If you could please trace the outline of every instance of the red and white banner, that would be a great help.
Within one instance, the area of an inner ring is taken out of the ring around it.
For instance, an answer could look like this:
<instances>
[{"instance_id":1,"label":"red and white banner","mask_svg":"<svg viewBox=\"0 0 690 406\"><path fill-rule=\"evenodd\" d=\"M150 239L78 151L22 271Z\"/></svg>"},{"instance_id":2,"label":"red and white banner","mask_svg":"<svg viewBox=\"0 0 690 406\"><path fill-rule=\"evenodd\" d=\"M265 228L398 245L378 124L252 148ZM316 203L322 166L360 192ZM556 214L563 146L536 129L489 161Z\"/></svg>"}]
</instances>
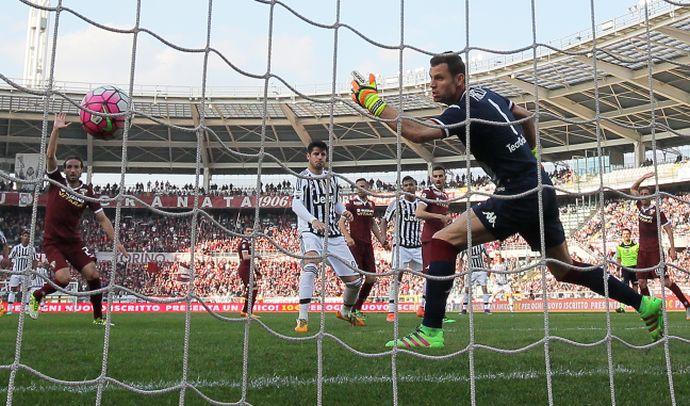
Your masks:
<instances>
[{"instance_id":1,"label":"red and white banner","mask_svg":"<svg viewBox=\"0 0 690 406\"><path fill-rule=\"evenodd\" d=\"M211 208L216 209L250 209L255 207L257 200L256 196L213 196L201 195L199 199L199 207L203 209ZM135 196L154 208L169 209L191 209L194 205L194 195L171 196L167 195L157 195L146 193ZM0 192L0 205L26 207L32 205L33 195L29 193L7 192ZM283 195L281 196L260 196L258 200L261 206L265 208L287 208L291 207L292 196ZM144 208L144 205L132 198L124 198L121 205L122 208ZM45 193L39 196L39 206L45 206L47 197ZM116 207L116 202L101 202L103 207Z\"/></svg>"},{"instance_id":2,"label":"red and white banner","mask_svg":"<svg viewBox=\"0 0 690 406\"><path fill-rule=\"evenodd\" d=\"M216 196L200 195L199 200L199 209L254 209L257 201L256 196ZM194 195L156 195L149 193L145 193L135 196L154 208L167 209L192 209L194 204ZM33 197L32 193L6 192L0 192L0 206L13 206L26 207L32 205ZM262 208L291 208L292 196L286 195L278 196L260 196L258 200ZM132 198L124 198L121 208L144 208L144 205ZM387 207L393 197L372 197L371 199L378 207ZM451 200L459 195L459 191L445 190ZM39 197L39 206L45 206L46 200L46 195L42 193ZM117 202L101 203L103 207L115 207ZM354 195L346 195L341 198L344 202ZM479 196L480 200L484 200L485 196Z\"/></svg>"},{"instance_id":3,"label":"red and white banner","mask_svg":"<svg viewBox=\"0 0 690 406\"><path fill-rule=\"evenodd\" d=\"M114 313L180 313L186 311L186 303L181 302L167 304L151 303L114 303L109 309ZM549 312L605 312L605 299L553 299L548 301ZM48 303L42 304L42 311L49 313L92 313L92 306L89 302L75 304L71 303ZM258 302L253 309L258 313L266 313L297 312L299 308L299 303L268 303ZM515 301L515 312L543 313L543 302L539 300ZM236 313L242 310L242 302L225 302L223 303L207 303L208 308L215 312L224 313ZM366 313L382 313L388 311L388 303L380 302L378 303L364 303L362 310ZM398 310L402 313L411 313L415 311L418 303L406 302L398 304ZM684 311L682 304L677 299L668 299L666 306L667 311ZM509 312L507 301L496 301L491 307L494 312ZM335 312L341 308L341 302L327 302L325 306L325 312ZM206 308L199 303L193 302L191 306L191 311L197 313L206 312ZM321 312L321 304L313 302L310 306L310 312ZM482 312L482 303L474 303L475 312ZM614 311L618 306L618 302L610 301L610 311Z\"/></svg>"},{"instance_id":4,"label":"red and white banner","mask_svg":"<svg viewBox=\"0 0 690 406\"><path fill-rule=\"evenodd\" d=\"M603 312L606 310L606 301L602 298L582 298L578 299L548 299L548 310L551 312ZM539 313L543 312L544 305L542 300L523 300L514 302L514 308L515 312L535 312ZM668 298L666 305L666 310L671 311L685 311L684 306L676 299ZM507 301L497 301L491 304L491 310L497 312L508 312L509 309ZM609 300L609 309L613 312L619 305L617 301ZM483 307L483 303L474 302L474 311L481 312ZM631 307L627 307L627 311L634 311Z\"/></svg>"},{"instance_id":5,"label":"red and white banner","mask_svg":"<svg viewBox=\"0 0 690 406\"><path fill-rule=\"evenodd\" d=\"M164 304L154 303L114 303L109 309L114 313L180 313L186 311L186 302L181 302ZM92 306L89 302L79 303L54 303L46 302L41 305L41 311L48 313L92 313ZM260 313L298 312L299 308L299 303L267 303L257 302L254 307L254 312ZM226 302L224 303L205 303L211 311L222 313L227 312L240 312L244 304L239 302ZM362 312L387 312L388 303L367 303L363 305ZM413 312L416 308L416 303L399 303L398 307L400 312ZM325 305L325 312L335 312L340 310L342 303L332 302ZM192 302L191 311L196 313L207 312L206 308L198 302ZM310 304L310 312L321 312L321 304L314 303ZM15 311L10 304L9 309Z\"/></svg>"}]
</instances>

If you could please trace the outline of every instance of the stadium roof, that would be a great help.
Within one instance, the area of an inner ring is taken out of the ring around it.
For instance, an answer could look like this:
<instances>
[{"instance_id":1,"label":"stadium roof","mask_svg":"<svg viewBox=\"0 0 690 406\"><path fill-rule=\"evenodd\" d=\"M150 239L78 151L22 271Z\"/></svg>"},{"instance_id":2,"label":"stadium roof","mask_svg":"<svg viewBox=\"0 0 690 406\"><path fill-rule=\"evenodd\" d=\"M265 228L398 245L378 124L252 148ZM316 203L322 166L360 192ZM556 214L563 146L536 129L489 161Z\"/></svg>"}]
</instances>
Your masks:
<instances>
[{"instance_id":1,"label":"stadium roof","mask_svg":"<svg viewBox=\"0 0 690 406\"><path fill-rule=\"evenodd\" d=\"M537 92L541 114L539 126L545 160L564 160L596 148L596 129L593 123L575 124L571 121L593 120L596 107L591 33L580 33L559 44L560 52L539 46L535 76L532 50L484 61L482 66L470 65L470 83L493 89L534 111ZM651 140L647 34L643 15L633 13L622 18L606 22L598 28L596 47L599 105L601 116L601 134L607 153L639 151L643 142L649 149ZM683 135L690 134L690 6L677 7L663 3L650 18L650 44L654 62L651 82L655 99L657 123L666 127L656 129L657 147L664 148L687 143L686 138L666 130L671 129ZM213 173L256 173L257 158L243 158L229 153L212 135L181 131L137 116L129 133L128 158L130 172L165 173L194 173L197 139L201 138L203 166ZM283 96L271 92L267 105L265 151L295 170L304 166L304 147L313 139L328 139L330 105L293 95ZM396 135L383 124L367 119L346 103L338 102L334 106L334 167L339 171L391 170L396 164ZM207 125L233 150L249 154L259 152L263 117L264 98L219 94L219 89L209 89L205 111ZM43 99L5 86L0 91L0 165L7 170L13 166L15 153L39 152L43 106ZM158 89L136 88L134 99L136 109L175 125L193 127L198 123L201 100L197 93L182 96ZM95 172L120 172L121 140L105 141L87 138L77 126L62 131L60 155L77 154L86 157ZM404 142L401 149L402 163L406 169L423 169L431 161L451 167L465 166L463 151L459 140L449 139L422 146ZM438 114L443 109L430 99L425 71L405 75L403 103L406 114L421 117ZM50 112L65 111L76 117L77 108L56 96L50 103ZM383 82L385 98L394 105L398 103L397 78ZM61 89L78 103L86 89L67 84ZM278 164L266 158L263 164L264 172L283 172ZM312 98L327 99L329 94L315 94Z\"/></svg>"}]
</instances>

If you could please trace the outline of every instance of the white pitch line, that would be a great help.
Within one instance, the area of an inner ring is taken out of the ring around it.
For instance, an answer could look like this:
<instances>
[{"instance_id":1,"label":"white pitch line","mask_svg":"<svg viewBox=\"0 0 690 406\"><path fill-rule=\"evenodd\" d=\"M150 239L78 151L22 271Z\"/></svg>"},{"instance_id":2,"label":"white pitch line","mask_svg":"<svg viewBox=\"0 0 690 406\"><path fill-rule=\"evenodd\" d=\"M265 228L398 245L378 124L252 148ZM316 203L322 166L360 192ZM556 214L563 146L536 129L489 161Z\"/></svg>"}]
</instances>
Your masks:
<instances>
[{"instance_id":1,"label":"white pitch line","mask_svg":"<svg viewBox=\"0 0 690 406\"><path fill-rule=\"evenodd\" d=\"M265 376L250 379L249 383L250 389L278 389L299 386L316 386L316 378L301 378L285 376ZM53 392L86 393L95 391L97 386L67 386L52 384L31 383L32 385L15 387L15 392L36 393ZM469 377L462 374L444 374L440 375L398 375L398 382L405 383L464 383L469 381ZM337 376L324 378L324 385L338 385L388 383L392 382L390 376L356 375L352 376ZM487 373L474 375L476 380L490 381L497 380L531 380L543 378L546 374L541 370L532 370L504 373ZM578 377L608 376L608 369L582 369L578 370L564 369L553 370L552 377ZM209 388L219 388L236 389L241 387L241 382L237 381L203 380L193 380L189 383L200 389ZM140 389L147 390L155 390L176 385L179 381L158 381L156 382L124 382ZM666 376L666 370L637 370L624 367L616 367L613 373L617 375L629 375L640 374L658 376ZM674 371L674 375L682 375L690 373L690 366ZM112 384L108 384L110 390L124 391L125 389ZM0 393L5 393L8 388L0 388Z\"/></svg>"}]
</instances>

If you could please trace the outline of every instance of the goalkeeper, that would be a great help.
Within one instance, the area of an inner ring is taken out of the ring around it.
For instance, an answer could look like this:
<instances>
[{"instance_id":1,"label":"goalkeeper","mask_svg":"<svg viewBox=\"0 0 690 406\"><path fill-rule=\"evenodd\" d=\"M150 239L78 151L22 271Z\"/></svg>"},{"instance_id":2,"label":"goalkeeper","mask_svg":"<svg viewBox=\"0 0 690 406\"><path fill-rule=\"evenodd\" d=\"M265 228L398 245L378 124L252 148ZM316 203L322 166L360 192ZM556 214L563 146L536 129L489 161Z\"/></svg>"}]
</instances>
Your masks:
<instances>
[{"instance_id":1,"label":"goalkeeper","mask_svg":"<svg viewBox=\"0 0 690 406\"><path fill-rule=\"evenodd\" d=\"M469 126L469 150L491 176L496 186L495 195L462 214L451 224L435 233L430 244L429 275L440 277L454 275L457 254L468 246L468 222L471 232L471 243L476 245L496 240L503 240L518 232L536 252L542 250L541 224L543 220L543 241L546 257L567 264L581 267L590 265L572 260L569 254L553 188L543 188L540 206L537 189L539 171L543 185L553 185L536 158L536 131L530 112L491 90L478 87L465 88L465 65L457 53L447 52L430 58L430 85L434 101L446 104L444 112L422 124L405 118L401 122L401 135L414 143L423 143L456 135L462 143L466 142L467 118L490 121L498 124L487 124L474 121ZM390 341L385 345L406 348L440 348L444 346L442 322L447 299L454 280L429 280L427 284L425 314L422 324L413 332L397 341ZM659 299L641 296L616 278L607 275L609 297L636 309L646 324L653 340L661 339L663 333L662 303ZM396 132L398 111L385 103L378 93L374 76L370 74L368 81L354 80L352 86L353 99L373 115L385 119L387 124ZM557 280L584 286L604 296L604 271L599 267L589 271L580 271L558 263L549 262L547 266ZM519 125L513 121L524 119Z\"/></svg>"}]
</instances>

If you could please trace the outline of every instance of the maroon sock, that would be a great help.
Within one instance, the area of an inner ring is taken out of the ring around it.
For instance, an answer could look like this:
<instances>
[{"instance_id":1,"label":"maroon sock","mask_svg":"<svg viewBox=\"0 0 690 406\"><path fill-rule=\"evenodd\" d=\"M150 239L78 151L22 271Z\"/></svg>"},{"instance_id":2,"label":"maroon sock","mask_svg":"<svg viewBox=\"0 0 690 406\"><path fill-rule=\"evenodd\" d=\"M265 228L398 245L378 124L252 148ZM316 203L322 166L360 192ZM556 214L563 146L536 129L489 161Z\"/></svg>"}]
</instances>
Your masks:
<instances>
[{"instance_id":1,"label":"maroon sock","mask_svg":"<svg viewBox=\"0 0 690 406\"><path fill-rule=\"evenodd\" d=\"M252 313L256 303L256 299L258 292L258 287L254 287L256 288L252 291L251 304Z\"/></svg>"},{"instance_id":2,"label":"maroon sock","mask_svg":"<svg viewBox=\"0 0 690 406\"><path fill-rule=\"evenodd\" d=\"M354 310L361 310L363 303L367 300L374 285L374 283L370 283L365 281L361 287L359 293L358 298L354 306L353 307Z\"/></svg>"},{"instance_id":3,"label":"maroon sock","mask_svg":"<svg viewBox=\"0 0 690 406\"><path fill-rule=\"evenodd\" d=\"M256 296L258 292L258 287L256 287L252 290L250 291L247 286L247 288L245 288L244 301L244 302L242 310L243 313L248 313L248 308L250 300L251 298L252 311L253 309L255 304L256 298Z\"/></svg>"},{"instance_id":4,"label":"maroon sock","mask_svg":"<svg viewBox=\"0 0 690 406\"><path fill-rule=\"evenodd\" d=\"M242 310L242 313L247 313L248 311L248 306L250 295L250 290L248 286L245 286L244 298L244 302Z\"/></svg>"},{"instance_id":5,"label":"maroon sock","mask_svg":"<svg viewBox=\"0 0 690 406\"><path fill-rule=\"evenodd\" d=\"M650 296L650 292L648 286L644 286L646 287L640 287L640 294L644 296Z\"/></svg>"},{"instance_id":6,"label":"maroon sock","mask_svg":"<svg viewBox=\"0 0 690 406\"><path fill-rule=\"evenodd\" d=\"M674 282L673 282L671 286L669 288L675 295L683 305L686 309L690 306L690 304L678 285Z\"/></svg>"},{"instance_id":7,"label":"maroon sock","mask_svg":"<svg viewBox=\"0 0 690 406\"><path fill-rule=\"evenodd\" d=\"M102 312L102 297L103 297L102 293L98 293L90 296L90 302L92 302L94 319L98 319L103 317ZM91 281L87 281L88 286L90 291L96 290L101 288L101 282L100 277L96 279Z\"/></svg>"},{"instance_id":8,"label":"maroon sock","mask_svg":"<svg viewBox=\"0 0 690 406\"><path fill-rule=\"evenodd\" d=\"M422 324L427 327L436 328L442 328L442 324L448 296L453 284L453 280L428 280L426 282L426 298L424 319ZM456 258L459 251L455 246L449 243L444 240L433 238L429 246L429 268L427 273L432 276L447 276L452 275L455 271Z\"/></svg>"}]
</instances>

